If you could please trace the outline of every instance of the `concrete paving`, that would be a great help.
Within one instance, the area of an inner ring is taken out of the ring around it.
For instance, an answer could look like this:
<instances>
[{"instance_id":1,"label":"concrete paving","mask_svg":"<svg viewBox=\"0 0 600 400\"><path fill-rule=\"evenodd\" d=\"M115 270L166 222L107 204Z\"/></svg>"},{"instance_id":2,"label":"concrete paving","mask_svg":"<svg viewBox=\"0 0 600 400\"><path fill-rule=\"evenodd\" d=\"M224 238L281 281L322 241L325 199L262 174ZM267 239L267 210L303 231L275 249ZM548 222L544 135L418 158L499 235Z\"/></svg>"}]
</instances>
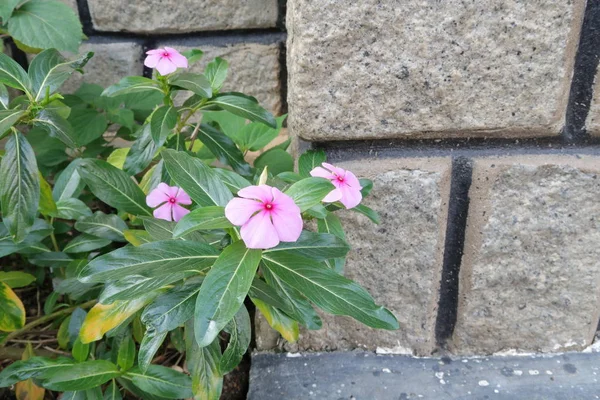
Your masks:
<instances>
[{"instance_id":1,"label":"concrete paving","mask_svg":"<svg viewBox=\"0 0 600 400\"><path fill-rule=\"evenodd\" d=\"M571 353L541 356L498 356L479 358L417 358L406 356L353 352L333 353L279 354L267 353L253 354L248 400L285 400L308 399L331 400L407 400L411 399L436 400L455 399L468 400L587 400L600 399L600 353Z\"/></svg>"}]
</instances>

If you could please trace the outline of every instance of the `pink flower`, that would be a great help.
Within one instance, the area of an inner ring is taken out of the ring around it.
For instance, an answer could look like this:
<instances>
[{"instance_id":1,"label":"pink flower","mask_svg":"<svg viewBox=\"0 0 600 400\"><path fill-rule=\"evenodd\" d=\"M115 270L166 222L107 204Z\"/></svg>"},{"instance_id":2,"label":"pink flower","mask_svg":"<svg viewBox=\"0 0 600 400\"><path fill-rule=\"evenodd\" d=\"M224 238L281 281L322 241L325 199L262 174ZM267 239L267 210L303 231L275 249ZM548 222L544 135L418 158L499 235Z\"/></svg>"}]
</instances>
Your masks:
<instances>
[{"instance_id":1,"label":"pink flower","mask_svg":"<svg viewBox=\"0 0 600 400\"><path fill-rule=\"evenodd\" d=\"M176 71L177 68L188 68L188 62L187 58L174 49L166 46L164 49L156 49L146 52L147 56L144 62L144 65L150 68L156 68L160 74L164 76Z\"/></svg>"},{"instance_id":2,"label":"pink flower","mask_svg":"<svg viewBox=\"0 0 600 400\"><path fill-rule=\"evenodd\" d=\"M154 190L147 195L146 200L147 205L152 208L157 207L153 214L155 218L170 221L177 221L190 212L179 204L190 205L192 202L188 194L182 189L178 187L171 187L164 183L160 183Z\"/></svg>"},{"instance_id":3,"label":"pink flower","mask_svg":"<svg viewBox=\"0 0 600 400\"><path fill-rule=\"evenodd\" d=\"M225 209L225 216L233 224L241 227L241 237L248 248L257 249L267 249L277 246L280 241L287 242L295 242L302 232L303 224L299 208L291 198L276 188L265 185L251 186L241 189L237 194L242 198L234 198L227 205Z\"/></svg>"},{"instance_id":4,"label":"pink flower","mask_svg":"<svg viewBox=\"0 0 600 400\"><path fill-rule=\"evenodd\" d=\"M339 168L327 163L321 165L325 168L319 167L314 168L310 173L312 177L321 177L330 180L336 188L329 193L323 200L325 202L331 202L340 201L348 210L355 207L362 201L361 186L359 181L352 172Z\"/></svg>"}]
</instances>

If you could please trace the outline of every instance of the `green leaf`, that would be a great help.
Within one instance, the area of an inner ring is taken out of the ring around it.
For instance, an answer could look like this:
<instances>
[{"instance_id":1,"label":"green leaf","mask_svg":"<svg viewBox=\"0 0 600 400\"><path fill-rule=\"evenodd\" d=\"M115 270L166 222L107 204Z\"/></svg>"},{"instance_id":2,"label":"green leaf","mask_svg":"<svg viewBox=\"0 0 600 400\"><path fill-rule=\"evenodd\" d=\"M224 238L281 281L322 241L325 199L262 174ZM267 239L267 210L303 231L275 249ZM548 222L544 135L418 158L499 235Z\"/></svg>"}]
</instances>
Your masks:
<instances>
[{"instance_id":1,"label":"green leaf","mask_svg":"<svg viewBox=\"0 0 600 400\"><path fill-rule=\"evenodd\" d=\"M314 168L321 166L322 163L327 161L326 153L322 150L308 150L301 155L298 160L298 167L300 176L306 178L311 176L310 173Z\"/></svg>"},{"instance_id":2,"label":"green leaf","mask_svg":"<svg viewBox=\"0 0 600 400\"><path fill-rule=\"evenodd\" d=\"M257 309L261 312L270 326L282 335L284 339L291 343L297 342L299 335L299 329L298 322L293 320L276 308L271 305L256 298L252 298L252 302L256 305Z\"/></svg>"},{"instance_id":3,"label":"green leaf","mask_svg":"<svg viewBox=\"0 0 600 400\"><path fill-rule=\"evenodd\" d=\"M14 242L18 243L24 240L35 220L40 198L40 185L38 171L34 151L23 135L15 131L9 138L5 146L5 153L0 163L0 200L4 224L12 237Z\"/></svg>"},{"instance_id":4,"label":"green leaf","mask_svg":"<svg viewBox=\"0 0 600 400\"><path fill-rule=\"evenodd\" d=\"M161 183L162 179L163 167L164 161L161 159L158 163L153 166L145 173L140 182L139 186L145 194L149 193Z\"/></svg>"},{"instance_id":5,"label":"green leaf","mask_svg":"<svg viewBox=\"0 0 600 400\"><path fill-rule=\"evenodd\" d=\"M157 81L139 76L130 76L122 79L117 84L110 86L102 92L102 96L112 97L126 94L141 93L147 95L155 91L157 91L162 94L163 93Z\"/></svg>"},{"instance_id":6,"label":"green leaf","mask_svg":"<svg viewBox=\"0 0 600 400\"><path fill-rule=\"evenodd\" d=\"M101 385L114 378L120 376L117 366L106 360L93 360L71 365L64 366L60 369L50 371L45 373L42 383L45 388L56 391L65 391L67 390L74 391L91 389L97 386Z\"/></svg>"},{"instance_id":7,"label":"green leaf","mask_svg":"<svg viewBox=\"0 0 600 400\"><path fill-rule=\"evenodd\" d=\"M128 146L123 148L118 148L112 151L110 155L107 157L106 161L110 164L117 168L122 170L126 159L130 149Z\"/></svg>"},{"instance_id":8,"label":"green leaf","mask_svg":"<svg viewBox=\"0 0 600 400\"><path fill-rule=\"evenodd\" d=\"M136 356L136 348L135 343L129 333L124 338L119 345L118 353L117 358L117 364L122 371L126 371L132 368L134 364Z\"/></svg>"},{"instance_id":9,"label":"green leaf","mask_svg":"<svg viewBox=\"0 0 600 400\"><path fill-rule=\"evenodd\" d=\"M25 310L22 302L10 287L5 282L0 282L0 309L2 310L2 314L0 314L0 331L5 331L9 332L14 331L23 327L25 323Z\"/></svg>"},{"instance_id":10,"label":"green leaf","mask_svg":"<svg viewBox=\"0 0 600 400\"><path fill-rule=\"evenodd\" d=\"M202 57L204 53L202 50L196 49L192 49L181 52L182 56L183 54L188 60L188 64L191 64L196 62L200 60Z\"/></svg>"},{"instance_id":11,"label":"green leaf","mask_svg":"<svg viewBox=\"0 0 600 400\"><path fill-rule=\"evenodd\" d=\"M220 370L220 364L221 354L220 341L216 338L210 345L203 347L199 347L195 339L194 325L193 320L189 320L185 326L186 362L192 381L192 390L195 399L210 400L219 400L221 395L223 384L223 375Z\"/></svg>"},{"instance_id":12,"label":"green leaf","mask_svg":"<svg viewBox=\"0 0 600 400\"><path fill-rule=\"evenodd\" d=\"M125 374L132 379L134 385L146 392L155 394L162 397L170 399L182 399L192 397L192 383L190 377L173 369L157 365L150 365L144 374L138 367L132 369Z\"/></svg>"},{"instance_id":13,"label":"green leaf","mask_svg":"<svg viewBox=\"0 0 600 400\"><path fill-rule=\"evenodd\" d=\"M349 245L343 240L333 234L323 233L317 233L304 230L299 238L296 242L281 242L277 247L263 251L266 254L284 251L291 254L296 254L300 256L317 260L322 261L330 258L343 257L347 254L350 249Z\"/></svg>"},{"instance_id":14,"label":"green leaf","mask_svg":"<svg viewBox=\"0 0 600 400\"><path fill-rule=\"evenodd\" d=\"M92 215L92 213L88 206L79 199L70 198L70 199L59 200L56 204L57 208L57 217L64 219L71 219L75 220L79 218Z\"/></svg>"},{"instance_id":15,"label":"green leaf","mask_svg":"<svg viewBox=\"0 0 600 400\"><path fill-rule=\"evenodd\" d=\"M143 244L152 242L152 238L150 236L147 231L141 230L136 230L128 229L123 232L124 236L127 241L135 246L139 246Z\"/></svg>"},{"instance_id":16,"label":"green leaf","mask_svg":"<svg viewBox=\"0 0 600 400\"><path fill-rule=\"evenodd\" d=\"M64 143L67 146L71 148L77 148L78 146L76 134L69 122L54 111L46 109L42 109L33 120L34 126L43 130L50 136L58 139Z\"/></svg>"},{"instance_id":17,"label":"green leaf","mask_svg":"<svg viewBox=\"0 0 600 400\"><path fill-rule=\"evenodd\" d=\"M330 233L345 241L346 236L341 222L339 218L334 213L329 212L324 219L317 219L317 228L319 232L324 233ZM341 258L333 258L324 262L335 271L339 273L342 273L345 263L345 258L339 257Z\"/></svg>"},{"instance_id":18,"label":"green leaf","mask_svg":"<svg viewBox=\"0 0 600 400\"><path fill-rule=\"evenodd\" d=\"M106 388L104 393L103 400L122 400L123 398L120 392L118 385L117 385L115 380L113 380L110 385Z\"/></svg>"},{"instance_id":19,"label":"green leaf","mask_svg":"<svg viewBox=\"0 0 600 400\"><path fill-rule=\"evenodd\" d=\"M206 165L200 160L185 153L179 152L172 150L166 149L161 152L167 171L176 184L185 190L188 195L200 206L225 206L232 198L231 192L227 188L214 173L213 170Z\"/></svg>"},{"instance_id":20,"label":"green leaf","mask_svg":"<svg viewBox=\"0 0 600 400\"><path fill-rule=\"evenodd\" d=\"M143 372L147 371L148 368L152 360L164 341L168 332L157 332L153 330L147 330L140 345L138 356L138 362L140 370Z\"/></svg>"},{"instance_id":21,"label":"green leaf","mask_svg":"<svg viewBox=\"0 0 600 400\"><path fill-rule=\"evenodd\" d=\"M79 169L79 173L90 189L99 199L113 207L126 212L136 215L143 215L152 216L151 212L145 202L145 196L142 191L128 175L124 172L104 161L92 159L86 159L81 162Z\"/></svg>"},{"instance_id":22,"label":"green leaf","mask_svg":"<svg viewBox=\"0 0 600 400\"><path fill-rule=\"evenodd\" d=\"M228 70L228 62L220 57L216 57L214 60L207 64L205 70L205 74L206 78L209 82L212 89L213 93L217 93L221 88L226 79Z\"/></svg>"},{"instance_id":23,"label":"green leaf","mask_svg":"<svg viewBox=\"0 0 600 400\"><path fill-rule=\"evenodd\" d=\"M157 151L164 143L164 139L158 143L154 141L152 137L151 126L147 124L142 127L141 134L132 145L127 155L123 168L125 171L131 175L135 175L147 168L152 161Z\"/></svg>"},{"instance_id":24,"label":"green leaf","mask_svg":"<svg viewBox=\"0 0 600 400\"><path fill-rule=\"evenodd\" d=\"M224 214L224 207L216 206L208 206L195 209L181 219L177 224L173 233L174 237L177 238L198 230L224 229L234 227L227 219Z\"/></svg>"},{"instance_id":25,"label":"green leaf","mask_svg":"<svg viewBox=\"0 0 600 400\"><path fill-rule=\"evenodd\" d=\"M212 98L212 88L210 83L205 76L201 74L189 73L184 72L173 76L169 81L171 85L189 90L198 95L204 98Z\"/></svg>"},{"instance_id":26,"label":"green leaf","mask_svg":"<svg viewBox=\"0 0 600 400\"><path fill-rule=\"evenodd\" d=\"M224 330L230 334L229 342L227 347L223 353L220 363L220 370L222 374L226 374L233 370L241 361L244 355L247 351L251 340L251 326L250 317L245 306L242 305L231 321L226 326Z\"/></svg>"},{"instance_id":27,"label":"green leaf","mask_svg":"<svg viewBox=\"0 0 600 400\"><path fill-rule=\"evenodd\" d=\"M85 184L82 180L77 170L79 166L81 159L75 159L61 172L55 182L52 195L55 201L71 198L77 198L85 186Z\"/></svg>"},{"instance_id":28,"label":"green leaf","mask_svg":"<svg viewBox=\"0 0 600 400\"><path fill-rule=\"evenodd\" d=\"M26 113L24 111L17 109L12 110L4 110L0 111L0 138L4 137L4 134L8 132L13 125Z\"/></svg>"},{"instance_id":29,"label":"green leaf","mask_svg":"<svg viewBox=\"0 0 600 400\"><path fill-rule=\"evenodd\" d=\"M242 146L245 149L252 151L257 151L262 149L278 136L281 130L283 123L287 116L286 114L276 118L277 126L275 129L261 123L254 122L244 126L242 134L244 142Z\"/></svg>"},{"instance_id":30,"label":"green leaf","mask_svg":"<svg viewBox=\"0 0 600 400\"><path fill-rule=\"evenodd\" d=\"M174 106L160 106L152 115L150 123L151 134L152 138L157 145L162 144L171 133L177 122L177 112Z\"/></svg>"},{"instance_id":31,"label":"green leaf","mask_svg":"<svg viewBox=\"0 0 600 400\"><path fill-rule=\"evenodd\" d=\"M334 185L327 179L315 177L311 177L302 180L294 184L284 192L294 200L296 204L302 211L306 211L316 205L320 204L325 196L335 189Z\"/></svg>"},{"instance_id":32,"label":"green leaf","mask_svg":"<svg viewBox=\"0 0 600 400\"><path fill-rule=\"evenodd\" d=\"M146 307L141 316L141 320L149 329L154 330L159 333L170 331L183 324L194 315L194 309L197 295L200 289L201 282L195 279L191 282L187 282L183 285L174 288L159 297L151 304Z\"/></svg>"},{"instance_id":33,"label":"green leaf","mask_svg":"<svg viewBox=\"0 0 600 400\"><path fill-rule=\"evenodd\" d=\"M3 0L0 4L0 20L2 20L2 24L6 24L14 9L20 1L21 0Z\"/></svg>"},{"instance_id":34,"label":"green leaf","mask_svg":"<svg viewBox=\"0 0 600 400\"><path fill-rule=\"evenodd\" d=\"M361 194L363 198L366 198L370 193L373 187L373 181L369 179L363 178L359 178L359 182L362 188L361 190Z\"/></svg>"},{"instance_id":35,"label":"green leaf","mask_svg":"<svg viewBox=\"0 0 600 400\"><path fill-rule=\"evenodd\" d=\"M392 313L383 307L376 305L366 290L356 283L338 274L332 270L315 261L284 252L264 254L263 261L267 268L283 281L300 292L319 307L325 311L335 315L347 315L352 317L366 325L374 328L391 330L399 328L398 322Z\"/></svg>"},{"instance_id":36,"label":"green leaf","mask_svg":"<svg viewBox=\"0 0 600 400\"><path fill-rule=\"evenodd\" d=\"M192 275L193 273L187 273L179 273L150 278L138 275L130 275L120 279L112 281L106 283L102 292L99 297L99 301L104 304L110 304L116 301L129 300L135 299L145 294L180 280L188 275Z\"/></svg>"},{"instance_id":37,"label":"green leaf","mask_svg":"<svg viewBox=\"0 0 600 400\"><path fill-rule=\"evenodd\" d=\"M122 242L125 241L123 233L127 228L126 223L116 215L112 214L107 215L100 211L98 211L91 216L86 216L82 217L75 223L75 227L78 231L113 241L118 241Z\"/></svg>"},{"instance_id":38,"label":"green leaf","mask_svg":"<svg viewBox=\"0 0 600 400\"><path fill-rule=\"evenodd\" d=\"M164 398L150 393L145 392L133 384L132 378L125 375L116 379L122 387L127 391L138 397L136 398L147 400L164 400Z\"/></svg>"},{"instance_id":39,"label":"green leaf","mask_svg":"<svg viewBox=\"0 0 600 400\"><path fill-rule=\"evenodd\" d=\"M248 249L241 240L225 248L210 270L202 284L196 303L194 326L197 342L200 347L208 346L216 338L219 333L235 315L242 304L249 290L260 261L261 251Z\"/></svg>"},{"instance_id":40,"label":"green leaf","mask_svg":"<svg viewBox=\"0 0 600 400\"><path fill-rule=\"evenodd\" d=\"M62 358L52 359L41 357L32 357L25 361L18 361L14 362L5 368L0 372L0 387L9 387L17 382L40 376L44 376L54 370L58 370L75 365L72 359Z\"/></svg>"},{"instance_id":41,"label":"green leaf","mask_svg":"<svg viewBox=\"0 0 600 400\"><path fill-rule=\"evenodd\" d=\"M36 280L36 277L30 274L23 272L19 271L15 271L7 272L0 271L0 282L2 282L11 288L18 288L26 286L30 284Z\"/></svg>"},{"instance_id":42,"label":"green leaf","mask_svg":"<svg viewBox=\"0 0 600 400\"><path fill-rule=\"evenodd\" d=\"M107 280L117 280L132 275L141 275L147 277L153 277L188 271L202 272L212 265L217 258L218 251L209 245L188 241L169 240L149 243L136 247L125 247L96 258L80 271L79 278L82 282L89 283L95 282L101 283Z\"/></svg>"},{"instance_id":43,"label":"green leaf","mask_svg":"<svg viewBox=\"0 0 600 400\"><path fill-rule=\"evenodd\" d=\"M272 114L263 108L257 103L246 97L230 94L225 94L217 97L209 101L207 104L212 104L217 105L223 109L228 111L234 114L248 119L252 121L261 122L273 128L277 128L277 123Z\"/></svg>"},{"instance_id":44,"label":"green leaf","mask_svg":"<svg viewBox=\"0 0 600 400\"><path fill-rule=\"evenodd\" d=\"M48 183L43 177L41 173L39 174L40 186L40 199L38 209L41 214L45 216L56 216L57 212L58 212L56 204L52 196L52 188Z\"/></svg>"},{"instance_id":45,"label":"green leaf","mask_svg":"<svg viewBox=\"0 0 600 400\"><path fill-rule=\"evenodd\" d=\"M22 67L14 60L5 54L0 52L0 83L5 85L22 91L30 95L31 95L31 87L32 85L28 75Z\"/></svg>"},{"instance_id":46,"label":"green leaf","mask_svg":"<svg viewBox=\"0 0 600 400\"><path fill-rule=\"evenodd\" d=\"M101 137L106 131L108 127L108 122L105 115L93 109L87 108L72 108L67 121L68 121L76 135L74 140L77 146L82 146L87 145Z\"/></svg>"},{"instance_id":47,"label":"green leaf","mask_svg":"<svg viewBox=\"0 0 600 400\"><path fill-rule=\"evenodd\" d=\"M362 204L360 204L355 207L352 210L364 215L370 219L370 220L376 224L377 224L381 223L379 214L374 210Z\"/></svg>"},{"instance_id":48,"label":"green leaf","mask_svg":"<svg viewBox=\"0 0 600 400\"><path fill-rule=\"evenodd\" d=\"M197 137L218 159L221 162L232 167L233 170L239 174L247 176L251 174L251 166L244 160L244 156L233 141L227 136L218 130L206 124L201 124Z\"/></svg>"},{"instance_id":49,"label":"green leaf","mask_svg":"<svg viewBox=\"0 0 600 400\"><path fill-rule=\"evenodd\" d=\"M8 22L8 32L15 39L30 47L41 49L46 48L55 48L59 50L64 50L76 53L83 37L82 27L78 17L70 7L60 1L48 0L29 0L15 10Z\"/></svg>"},{"instance_id":50,"label":"green leaf","mask_svg":"<svg viewBox=\"0 0 600 400\"><path fill-rule=\"evenodd\" d=\"M38 54L32 61L29 67L28 74L32 83L32 88L35 95L34 98L38 102L48 94L53 94L70 77L72 73L84 67L93 55L93 53L89 52L82 56L74 60L68 60L64 57L55 49L47 49Z\"/></svg>"},{"instance_id":51,"label":"green leaf","mask_svg":"<svg viewBox=\"0 0 600 400\"><path fill-rule=\"evenodd\" d=\"M78 362L82 362L86 361L89 355L90 347L89 343L87 344L82 344L78 337L74 343L72 351L73 358Z\"/></svg>"},{"instance_id":52,"label":"green leaf","mask_svg":"<svg viewBox=\"0 0 600 400\"><path fill-rule=\"evenodd\" d=\"M72 240L64 247L63 251L66 253L80 253L87 252L99 249L108 245L112 242L106 239L99 238L95 236L86 234L85 233L78 236Z\"/></svg>"},{"instance_id":53,"label":"green leaf","mask_svg":"<svg viewBox=\"0 0 600 400\"><path fill-rule=\"evenodd\" d=\"M211 125L217 124L220 130L233 140L237 144L241 146L245 143L245 139L243 135L244 128L246 125L247 120L243 118L226 111L210 111L208 112L204 112L202 121L206 123L211 122L213 123Z\"/></svg>"},{"instance_id":54,"label":"green leaf","mask_svg":"<svg viewBox=\"0 0 600 400\"><path fill-rule=\"evenodd\" d=\"M268 171L274 175L284 172L289 172L293 171L294 163L292 156L282 149L271 149L259 155L254 162L254 166L259 170L261 170L268 166Z\"/></svg>"},{"instance_id":55,"label":"green leaf","mask_svg":"<svg viewBox=\"0 0 600 400\"><path fill-rule=\"evenodd\" d=\"M10 97L8 91L8 90L4 84L0 83L0 109L8 110L9 109Z\"/></svg>"}]
</instances>

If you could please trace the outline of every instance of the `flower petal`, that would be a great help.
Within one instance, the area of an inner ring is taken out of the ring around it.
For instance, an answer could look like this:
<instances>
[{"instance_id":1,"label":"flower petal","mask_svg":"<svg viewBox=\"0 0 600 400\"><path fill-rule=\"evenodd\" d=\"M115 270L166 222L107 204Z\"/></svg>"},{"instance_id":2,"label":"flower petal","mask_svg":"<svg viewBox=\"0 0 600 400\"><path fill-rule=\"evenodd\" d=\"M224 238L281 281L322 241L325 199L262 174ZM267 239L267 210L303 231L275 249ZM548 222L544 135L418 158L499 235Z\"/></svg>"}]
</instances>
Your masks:
<instances>
[{"instance_id":1,"label":"flower petal","mask_svg":"<svg viewBox=\"0 0 600 400\"><path fill-rule=\"evenodd\" d=\"M190 212L189 210L184 208L178 204L174 204L172 207L172 213L173 221L177 222L178 221Z\"/></svg>"},{"instance_id":2,"label":"flower petal","mask_svg":"<svg viewBox=\"0 0 600 400\"><path fill-rule=\"evenodd\" d=\"M314 177L321 177L327 179L334 179L335 177L331 172L321 167L317 167L312 170L311 169L310 175Z\"/></svg>"},{"instance_id":3,"label":"flower petal","mask_svg":"<svg viewBox=\"0 0 600 400\"><path fill-rule=\"evenodd\" d=\"M147 56L144 61L144 65L147 67L151 68L155 68L159 62L162 58L162 55L159 53L155 54L152 54Z\"/></svg>"},{"instance_id":4,"label":"flower petal","mask_svg":"<svg viewBox=\"0 0 600 400\"><path fill-rule=\"evenodd\" d=\"M273 200L273 195L270 186L266 185L261 185L257 186L249 186L242 189L238 191L238 196L249 199L255 199L259 200L263 202L268 202Z\"/></svg>"},{"instance_id":5,"label":"flower petal","mask_svg":"<svg viewBox=\"0 0 600 400\"><path fill-rule=\"evenodd\" d=\"M177 68L175 64L169 59L165 57L164 57L160 59L155 68L160 74L164 76L176 71Z\"/></svg>"},{"instance_id":6,"label":"flower petal","mask_svg":"<svg viewBox=\"0 0 600 400\"><path fill-rule=\"evenodd\" d=\"M324 202L328 202L329 203L339 201L342 197L343 196L342 192L339 187L330 192L322 201Z\"/></svg>"},{"instance_id":7,"label":"flower petal","mask_svg":"<svg viewBox=\"0 0 600 400\"><path fill-rule=\"evenodd\" d=\"M344 178L344 182L351 187L356 189L361 190L362 188L358 179L351 171L346 171L345 174Z\"/></svg>"},{"instance_id":8,"label":"flower petal","mask_svg":"<svg viewBox=\"0 0 600 400\"><path fill-rule=\"evenodd\" d=\"M176 193L175 197L178 204L181 204L188 205L192 204L192 201L190 197L183 189L177 187L178 191Z\"/></svg>"},{"instance_id":9,"label":"flower petal","mask_svg":"<svg viewBox=\"0 0 600 400\"><path fill-rule=\"evenodd\" d=\"M362 199L362 195L359 188L351 187L346 185L342 185L339 189L342 193L342 197L340 200L343 205L348 209L354 208L360 203Z\"/></svg>"},{"instance_id":10,"label":"flower petal","mask_svg":"<svg viewBox=\"0 0 600 400\"><path fill-rule=\"evenodd\" d=\"M172 221L172 209L173 205L172 204L167 202L168 203L166 203L160 207L154 210L153 214L155 218L164 220L168 221Z\"/></svg>"},{"instance_id":11,"label":"flower petal","mask_svg":"<svg viewBox=\"0 0 600 400\"><path fill-rule=\"evenodd\" d=\"M300 209L291 197L283 193L277 188L272 188L273 200L272 202L276 210L285 212L286 213L296 213L300 214Z\"/></svg>"},{"instance_id":12,"label":"flower petal","mask_svg":"<svg viewBox=\"0 0 600 400\"><path fill-rule=\"evenodd\" d=\"M146 198L146 203L148 206L153 208L169 200L169 196L166 192L166 188L169 186L164 183L160 183L157 187L148 194Z\"/></svg>"},{"instance_id":13,"label":"flower petal","mask_svg":"<svg viewBox=\"0 0 600 400\"><path fill-rule=\"evenodd\" d=\"M278 235L280 241L289 242L295 242L299 237L302 231L303 225L303 221L300 212L286 212L278 210L271 213L273 225Z\"/></svg>"},{"instance_id":14,"label":"flower petal","mask_svg":"<svg viewBox=\"0 0 600 400\"><path fill-rule=\"evenodd\" d=\"M334 166L328 163L324 163L326 162L322 163L323 167L324 167L329 170L334 174L337 176L341 176L344 177L346 172L346 170Z\"/></svg>"},{"instance_id":15,"label":"flower petal","mask_svg":"<svg viewBox=\"0 0 600 400\"><path fill-rule=\"evenodd\" d=\"M279 243L278 234L270 219L269 213L262 211L249 219L242 227L240 231L242 239L248 248L255 249L266 249L274 247Z\"/></svg>"},{"instance_id":16,"label":"flower petal","mask_svg":"<svg viewBox=\"0 0 600 400\"><path fill-rule=\"evenodd\" d=\"M147 55L159 54L163 54L164 52L164 50L162 49L153 49L146 52Z\"/></svg>"},{"instance_id":17,"label":"flower petal","mask_svg":"<svg viewBox=\"0 0 600 400\"><path fill-rule=\"evenodd\" d=\"M169 54L169 59L174 63L176 67L183 68L187 68L188 66L188 62L187 58L174 49L169 47L165 47L165 50L167 50Z\"/></svg>"},{"instance_id":18,"label":"flower petal","mask_svg":"<svg viewBox=\"0 0 600 400\"><path fill-rule=\"evenodd\" d=\"M258 201L247 199L235 198L230 200L225 209L225 215L228 220L233 224L238 226L242 226L249 220L251 216L262 208L262 203Z\"/></svg>"}]
</instances>

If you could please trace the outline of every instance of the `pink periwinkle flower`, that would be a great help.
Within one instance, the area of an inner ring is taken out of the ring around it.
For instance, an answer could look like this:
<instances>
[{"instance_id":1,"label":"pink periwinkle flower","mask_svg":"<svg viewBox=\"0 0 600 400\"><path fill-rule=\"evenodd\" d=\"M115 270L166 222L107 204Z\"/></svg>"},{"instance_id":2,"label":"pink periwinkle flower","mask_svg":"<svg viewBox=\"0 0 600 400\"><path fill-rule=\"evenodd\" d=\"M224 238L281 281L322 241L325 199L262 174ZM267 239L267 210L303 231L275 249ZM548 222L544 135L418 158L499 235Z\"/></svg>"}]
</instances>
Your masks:
<instances>
[{"instance_id":1,"label":"pink periwinkle flower","mask_svg":"<svg viewBox=\"0 0 600 400\"><path fill-rule=\"evenodd\" d=\"M151 50L146 53L148 55L144 61L144 65L150 68L155 68L160 74L164 76L176 71L179 68L188 68L188 62L187 58L174 49L166 46L164 49L157 49Z\"/></svg>"},{"instance_id":2,"label":"pink periwinkle flower","mask_svg":"<svg viewBox=\"0 0 600 400\"><path fill-rule=\"evenodd\" d=\"M361 202L362 198L361 190L362 188L357 178L352 172L339 168L327 163L322 163L322 167L316 167L309 173L314 177L321 177L330 180L336 188L329 193L323 200L325 202L334 202L339 201L348 209L354 208Z\"/></svg>"},{"instance_id":3,"label":"pink periwinkle flower","mask_svg":"<svg viewBox=\"0 0 600 400\"><path fill-rule=\"evenodd\" d=\"M249 186L238 191L239 198L232 199L225 208L225 216L233 224L241 227L241 237L248 248L257 249L268 249L276 246L281 242L295 242L302 232L303 224L299 207L295 203L293 199L276 188L267 185Z\"/></svg>"},{"instance_id":4,"label":"pink periwinkle flower","mask_svg":"<svg viewBox=\"0 0 600 400\"><path fill-rule=\"evenodd\" d=\"M153 214L155 218L170 221L178 221L190 212L179 204L188 205L192 203L191 199L187 193L182 189L175 186L171 187L164 183L160 183L156 188L147 195L146 200L147 205L152 208L159 207L154 210Z\"/></svg>"}]
</instances>

